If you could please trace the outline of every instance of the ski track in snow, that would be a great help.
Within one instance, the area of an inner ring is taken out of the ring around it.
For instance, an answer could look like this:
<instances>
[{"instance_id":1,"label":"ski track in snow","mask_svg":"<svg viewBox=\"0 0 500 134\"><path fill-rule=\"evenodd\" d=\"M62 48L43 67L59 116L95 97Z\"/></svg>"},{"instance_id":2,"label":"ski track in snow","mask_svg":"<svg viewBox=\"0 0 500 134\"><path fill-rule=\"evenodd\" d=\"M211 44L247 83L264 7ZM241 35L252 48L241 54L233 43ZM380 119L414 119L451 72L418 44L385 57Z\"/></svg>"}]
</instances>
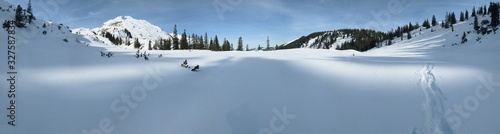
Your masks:
<instances>
[{"instance_id":1,"label":"ski track in snow","mask_svg":"<svg viewBox=\"0 0 500 134\"><path fill-rule=\"evenodd\" d=\"M421 78L419 84L421 89L424 94L424 98L422 107L426 117L425 130L422 132L429 134L453 134L452 129L449 124L445 116L444 101L447 100L442 91L437 84L435 77L432 71L434 69L434 65L429 64L420 70L420 74Z\"/></svg>"}]
</instances>

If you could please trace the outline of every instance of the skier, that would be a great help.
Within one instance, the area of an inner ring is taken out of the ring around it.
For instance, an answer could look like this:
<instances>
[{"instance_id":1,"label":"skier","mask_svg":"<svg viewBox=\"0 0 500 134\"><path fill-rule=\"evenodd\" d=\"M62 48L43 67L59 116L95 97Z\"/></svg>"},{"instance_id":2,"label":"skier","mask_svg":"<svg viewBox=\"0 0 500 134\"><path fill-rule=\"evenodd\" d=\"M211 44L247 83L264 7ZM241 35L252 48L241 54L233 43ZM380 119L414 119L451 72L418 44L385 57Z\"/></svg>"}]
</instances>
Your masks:
<instances>
[{"instance_id":1,"label":"skier","mask_svg":"<svg viewBox=\"0 0 500 134\"><path fill-rule=\"evenodd\" d=\"M198 65L194 67L191 71L196 72L194 71L198 71L199 67L199 65Z\"/></svg>"},{"instance_id":2,"label":"skier","mask_svg":"<svg viewBox=\"0 0 500 134\"><path fill-rule=\"evenodd\" d=\"M181 67L189 68L188 64L187 59L182 63L184 64L181 64Z\"/></svg>"}]
</instances>

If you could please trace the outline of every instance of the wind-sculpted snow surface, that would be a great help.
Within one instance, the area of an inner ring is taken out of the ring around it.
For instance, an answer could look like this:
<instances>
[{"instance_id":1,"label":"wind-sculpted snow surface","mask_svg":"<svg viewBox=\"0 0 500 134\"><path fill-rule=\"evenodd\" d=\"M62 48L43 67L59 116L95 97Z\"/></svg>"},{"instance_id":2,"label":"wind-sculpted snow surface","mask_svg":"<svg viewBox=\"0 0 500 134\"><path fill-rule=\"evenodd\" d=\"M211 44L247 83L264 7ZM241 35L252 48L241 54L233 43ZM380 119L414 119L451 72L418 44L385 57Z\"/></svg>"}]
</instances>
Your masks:
<instances>
[{"instance_id":1,"label":"wind-sculpted snow surface","mask_svg":"<svg viewBox=\"0 0 500 134\"><path fill-rule=\"evenodd\" d=\"M426 129L423 131L428 134L453 134L452 130L445 116L444 101L447 100L443 92L437 84L436 79L432 71L434 69L434 65L429 64L420 70L421 79L419 84L422 91L424 95L424 101L422 106L425 113L426 119Z\"/></svg>"}]
</instances>

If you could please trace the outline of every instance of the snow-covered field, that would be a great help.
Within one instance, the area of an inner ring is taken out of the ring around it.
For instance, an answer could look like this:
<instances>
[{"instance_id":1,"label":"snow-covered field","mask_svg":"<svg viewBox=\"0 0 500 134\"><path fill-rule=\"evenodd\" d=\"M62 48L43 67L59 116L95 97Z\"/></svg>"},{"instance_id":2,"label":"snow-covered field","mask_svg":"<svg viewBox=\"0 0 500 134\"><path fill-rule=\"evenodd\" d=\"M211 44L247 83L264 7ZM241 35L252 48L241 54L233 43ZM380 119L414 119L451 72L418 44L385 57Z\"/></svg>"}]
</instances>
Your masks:
<instances>
[{"instance_id":1,"label":"snow-covered field","mask_svg":"<svg viewBox=\"0 0 500 134\"><path fill-rule=\"evenodd\" d=\"M63 42L59 36L34 36L18 44L17 116L16 127L9 126L5 115L1 119L0 130L9 133L80 133L93 132L129 134L144 133L182 133L186 134L211 133L397 133L428 133L432 127L442 131L450 130L454 133L472 133L493 134L499 132L500 117L498 104L500 97L494 90L500 88L498 77L500 66L498 36L489 36L480 43L474 42L451 47L451 38L439 37L449 35L444 29L434 33L416 37L412 40L363 53L347 51L300 49L266 52L154 51L150 52L150 61L134 58L135 51L118 48L94 42L89 45ZM191 65L201 65L201 70L195 73L179 66L186 58ZM100 52L115 52L115 56L110 58L101 57ZM4 109L8 107L6 95L2 95L0 103ZM1 58L0 63L7 63L6 58ZM7 55L5 50L0 51L0 55ZM6 32L2 31L0 36L5 38ZM2 87L2 94L8 93L6 89ZM7 81L0 82L6 88ZM492 76L494 83L488 82ZM5 68L2 74L6 79ZM165 57L158 58L159 53Z\"/></svg>"},{"instance_id":2,"label":"snow-covered field","mask_svg":"<svg viewBox=\"0 0 500 134\"><path fill-rule=\"evenodd\" d=\"M430 133L459 134L496 134L500 132L500 93L495 90L500 90L500 39L498 34L478 35L473 32L467 35L469 42L460 44L462 32L472 30L468 20L455 26L455 32L435 27L435 32L427 30L413 32L413 39L365 52L306 49L300 49L260 52L165 51L150 51L149 61L134 57L137 50L111 46L81 35L74 35L57 29L56 24L48 26L49 35L43 35L38 27L44 23L37 22L16 34L17 42L16 127L8 125L8 109L10 100L7 96L9 81L0 80L0 133L13 134L88 134L229 134L329 134L333 133L372 134L426 134ZM7 78L7 58L0 58L0 78ZM201 65L198 73L179 66L186 58L191 66ZM101 57L101 52L114 52L114 57ZM0 38L8 37L5 30L0 30ZM7 50L2 48L0 55L7 56ZM2 47L6 47L6 40L0 40ZM480 42L476 41L477 36L482 38ZM458 42L457 46L450 45Z\"/></svg>"}]
</instances>

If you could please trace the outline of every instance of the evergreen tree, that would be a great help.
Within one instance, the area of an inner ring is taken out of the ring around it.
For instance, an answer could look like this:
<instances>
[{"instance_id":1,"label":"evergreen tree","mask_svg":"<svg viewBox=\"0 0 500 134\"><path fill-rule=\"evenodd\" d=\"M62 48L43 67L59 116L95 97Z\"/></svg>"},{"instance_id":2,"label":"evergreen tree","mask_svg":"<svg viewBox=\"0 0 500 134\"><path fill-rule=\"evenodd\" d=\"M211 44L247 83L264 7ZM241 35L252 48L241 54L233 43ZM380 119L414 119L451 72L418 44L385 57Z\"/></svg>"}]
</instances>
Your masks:
<instances>
[{"instance_id":1,"label":"evergreen tree","mask_svg":"<svg viewBox=\"0 0 500 134\"><path fill-rule=\"evenodd\" d=\"M476 15L476 10L474 5L472 12L471 17L475 17Z\"/></svg>"},{"instance_id":2,"label":"evergreen tree","mask_svg":"<svg viewBox=\"0 0 500 134\"><path fill-rule=\"evenodd\" d=\"M125 45L128 46L132 45L131 44L130 40L128 39L125 40Z\"/></svg>"},{"instance_id":3,"label":"evergreen tree","mask_svg":"<svg viewBox=\"0 0 500 134\"><path fill-rule=\"evenodd\" d=\"M413 26L411 22L410 22L408 26L407 32L408 31L412 31L414 27Z\"/></svg>"},{"instance_id":4,"label":"evergreen tree","mask_svg":"<svg viewBox=\"0 0 500 134\"><path fill-rule=\"evenodd\" d=\"M465 14L462 12L461 12L459 21L461 22L465 21Z\"/></svg>"},{"instance_id":5,"label":"evergreen tree","mask_svg":"<svg viewBox=\"0 0 500 134\"><path fill-rule=\"evenodd\" d=\"M490 5L489 10L491 14L490 13L491 17L491 25L494 29L495 28L499 25L500 21L500 16L499 11L500 7L500 3L492 3L494 2L490 3Z\"/></svg>"},{"instance_id":6,"label":"evergreen tree","mask_svg":"<svg viewBox=\"0 0 500 134\"><path fill-rule=\"evenodd\" d=\"M478 15L483 15L483 9L481 5L478 11Z\"/></svg>"},{"instance_id":7,"label":"evergreen tree","mask_svg":"<svg viewBox=\"0 0 500 134\"><path fill-rule=\"evenodd\" d=\"M28 23L30 23L31 25L33 18L34 20L34 16L32 11L31 0L29 0L29 2L27 10L28 16L27 15L28 19Z\"/></svg>"},{"instance_id":8,"label":"evergreen tree","mask_svg":"<svg viewBox=\"0 0 500 134\"><path fill-rule=\"evenodd\" d=\"M274 50L278 50L279 49L279 45L278 47L277 43L274 49Z\"/></svg>"},{"instance_id":9,"label":"evergreen tree","mask_svg":"<svg viewBox=\"0 0 500 134\"><path fill-rule=\"evenodd\" d=\"M466 36L466 33L464 32L462 37L462 41L461 44L463 44L467 42L468 40Z\"/></svg>"},{"instance_id":10,"label":"evergreen tree","mask_svg":"<svg viewBox=\"0 0 500 134\"><path fill-rule=\"evenodd\" d=\"M222 47L222 51L230 51L230 45L229 41L225 38L224 39Z\"/></svg>"},{"instance_id":11,"label":"evergreen tree","mask_svg":"<svg viewBox=\"0 0 500 134\"><path fill-rule=\"evenodd\" d=\"M454 12L453 11L450 15L449 19L449 23L452 25L457 23L456 17Z\"/></svg>"},{"instance_id":12,"label":"evergreen tree","mask_svg":"<svg viewBox=\"0 0 500 134\"><path fill-rule=\"evenodd\" d=\"M400 29L402 28L398 27L398 29L399 33L398 31L399 37L401 37L401 41L403 41L403 31L405 31ZM351 40L351 43L354 43L354 38L352 42ZM404 29L404 28L403 27L403 29Z\"/></svg>"},{"instance_id":13,"label":"evergreen tree","mask_svg":"<svg viewBox=\"0 0 500 134\"><path fill-rule=\"evenodd\" d=\"M419 22L416 22L413 29L419 29L420 27Z\"/></svg>"},{"instance_id":14,"label":"evergreen tree","mask_svg":"<svg viewBox=\"0 0 500 134\"><path fill-rule=\"evenodd\" d=\"M479 27L478 17L476 16L474 16L474 29L479 32L480 26Z\"/></svg>"},{"instance_id":15,"label":"evergreen tree","mask_svg":"<svg viewBox=\"0 0 500 134\"><path fill-rule=\"evenodd\" d=\"M270 50L270 45L269 36L267 38L266 44L267 42L266 51L268 51Z\"/></svg>"},{"instance_id":16,"label":"evergreen tree","mask_svg":"<svg viewBox=\"0 0 500 134\"><path fill-rule=\"evenodd\" d=\"M243 51L243 41L242 37L239 37L238 44L237 51Z\"/></svg>"},{"instance_id":17,"label":"evergreen tree","mask_svg":"<svg viewBox=\"0 0 500 134\"><path fill-rule=\"evenodd\" d=\"M152 50L151 41L149 41L148 48L148 50Z\"/></svg>"},{"instance_id":18,"label":"evergreen tree","mask_svg":"<svg viewBox=\"0 0 500 134\"><path fill-rule=\"evenodd\" d=\"M198 40L198 45L199 43L198 49L202 50L205 49L205 44L203 40L203 36L200 36Z\"/></svg>"},{"instance_id":19,"label":"evergreen tree","mask_svg":"<svg viewBox=\"0 0 500 134\"><path fill-rule=\"evenodd\" d=\"M204 48L202 49L209 49L209 42L207 32L205 32L204 41Z\"/></svg>"},{"instance_id":20,"label":"evergreen tree","mask_svg":"<svg viewBox=\"0 0 500 134\"><path fill-rule=\"evenodd\" d=\"M215 51L214 49L214 45L213 40L211 37L209 44L208 50Z\"/></svg>"},{"instance_id":21,"label":"evergreen tree","mask_svg":"<svg viewBox=\"0 0 500 134\"><path fill-rule=\"evenodd\" d=\"M172 41L173 40L169 39L167 40L166 41L164 44L165 44L165 50L172 50Z\"/></svg>"},{"instance_id":22,"label":"evergreen tree","mask_svg":"<svg viewBox=\"0 0 500 134\"><path fill-rule=\"evenodd\" d=\"M187 38L186 31L185 29L183 33L181 36L180 48L181 50L185 50L189 49Z\"/></svg>"},{"instance_id":23,"label":"evergreen tree","mask_svg":"<svg viewBox=\"0 0 500 134\"><path fill-rule=\"evenodd\" d=\"M134 48L136 48L136 49L140 48L141 44L139 42L137 37L134 42Z\"/></svg>"},{"instance_id":24,"label":"evergreen tree","mask_svg":"<svg viewBox=\"0 0 500 134\"><path fill-rule=\"evenodd\" d=\"M187 39L191 39L187 41L188 43L188 48L191 49L197 49L195 48L196 44L196 40L194 39L196 39L196 35L194 35L194 33L187 38ZM186 31L186 29L183 30Z\"/></svg>"},{"instance_id":25,"label":"evergreen tree","mask_svg":"<svg viewBox=\"0 0 500 134\"><path fill-rule=\"evenodd\" d=\"M19 5L18 5L16 10L15 19L15 25L18 27L25 27L25 16L23 14L23 10L21 6Z\"/></svg>"},{"instance_id":26,"label":"evergreen tree","mask_svg":"<svg viewBox=\"0 0 500 134\"><path fill-rule=\"evenodd\" d=\"M469 20L469 14L468 10L466 10L465 15L465 20Z\"/></svg>"},{"instance_id":27,"label":"evergreen tree","mask_svg":"<svg viewBox=\"0 0 500 134\"><path fill-rule=\"evenodd\" d=\"M216 35L214 39L214 47L213 51L220 51L220 46L219 41L217 35Z\"/></svg>"},{"instance_id":28,"label":"evergreen tree","mask_svg":"<svg viewBox=\"0 0 500 134\"><path fill-rule=\"evenodd\" d=\"M443 20L441 23L441 27L447 29L449 28L449 23Z\"/></svg>"},{"instance_id":29,"label":"evergreen tree","mask_svg":"<svg viewBox=\"0 0 500 134\"><path fill-rule=\"evenodd\" d=\"M173 37L174 35L173 40L173 45L172 43L173 46L174 51L175 50L179 49L179 41L177 33L177 26L175 25L174 24Z\"/></svg>"},{"instance_id":30,"label":"evergreen tree","mask_svg":"<svg viewBox=\"0 0 500 134\"><path fill-rule=\"evenodd\" d=\"M437 21L435 15L433 15L432 20L432 26L436 26L437 25Z\"/></svg>"},{"instance_id":31,"label":"evergreen tree","mask_svg":"<svg viewBox=\"0 0 500 134\"><path fill-rule=\"evenodd\" d=\"M249 45L247 43L245 51L249 51Z\"/></svg>"},{"instance_id":32,"label":"evergreen tree","mask_svg":"<svg viewBox=\"0 0 500 134\"><path fill-rule=\"evenodd\" d=\"M431 26L427 18L423 23L422 26L426 28L427 29L429 29Z\"/></svg>"},{"instance_id":33,"label":"evergreen tree","mask_svg":"<svg viewBox=\"0 0 500 134\"><path fill-rule=\"evenodd\" d=\"M407 33L407 38L408 40L412 38L411 32L409 30Z\"/></svg>"},{"instance_id":34,"label":"evergreen tree","mask_svg":"<svg viewBox=\"0 0 500 134\"><path fill-rule=\"evenodd\" d=\"M484 4L483 11L483 16L484 16L489 13L487 11L487 6L485 5Z\"/></svg>"}]
</instances>

